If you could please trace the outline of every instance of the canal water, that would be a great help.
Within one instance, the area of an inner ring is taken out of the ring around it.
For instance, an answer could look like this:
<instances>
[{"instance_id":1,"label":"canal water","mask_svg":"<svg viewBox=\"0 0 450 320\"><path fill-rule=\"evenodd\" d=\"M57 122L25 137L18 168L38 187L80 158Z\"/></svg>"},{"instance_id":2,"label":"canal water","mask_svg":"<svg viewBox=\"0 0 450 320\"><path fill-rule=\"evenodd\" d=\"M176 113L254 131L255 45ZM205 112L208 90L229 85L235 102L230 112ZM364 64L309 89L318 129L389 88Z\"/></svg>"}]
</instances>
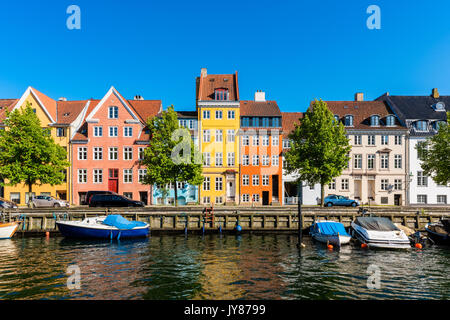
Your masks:
<instances>
[{"instance_id":1,"label":"canal water","mask_svg":"<svg viewBox=\"0 0 450 320\"><path fill-rule=\"evenodd\" d=\"M60 237L44 238L17 238L0 241L0 299L390 299L450 299L450 249L443 247L435 247L405 251L385 251L369 250L351 246L330 251L322 244L312 242L310 238L305 239L306 247L299 253L296 235L270 234L260 235L244 234L240 235L209 235L164 235L136 241L105 242L68 240ZM79 269L80 289L72 285ZM76 272L67 274L68 268Z\"/></svg>"}]
</instances>

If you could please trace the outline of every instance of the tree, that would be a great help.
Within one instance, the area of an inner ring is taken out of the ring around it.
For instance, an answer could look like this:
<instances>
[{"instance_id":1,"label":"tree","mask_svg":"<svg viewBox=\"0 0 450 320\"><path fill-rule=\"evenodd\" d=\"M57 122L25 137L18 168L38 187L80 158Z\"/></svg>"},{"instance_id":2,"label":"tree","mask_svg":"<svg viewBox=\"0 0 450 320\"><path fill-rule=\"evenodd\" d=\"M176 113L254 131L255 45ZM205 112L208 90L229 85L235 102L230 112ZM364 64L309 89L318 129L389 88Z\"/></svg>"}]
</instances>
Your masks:
<instances>
[{"instance_id":1,"label":"tree","mask_svg":"<svg viewBox=\"0 0 450 320\"><path fill-rule=\"evenodd\" d=\"M142 164L147 167L147 175L143 178L143 183L150 184L165 185L171 182L174 186L175 196L175 206L178 206L178 191L177 182L186 182L192 185L199 185L203 182L202 169L200 155L196 149L189 132L186 128L180 128L178 124L177 114L171 106L159 116L148 119L147 126L150 132L150 143L149 147L145 149Z\"/></svg>"},{"instance_id":2,"label":"tree","mask_svg":"<svg viewBox=\"0 0 450 320\"><path fill-rule=\"evenodd\" d=\"M418 152L419 158L422 162L421 166L425 175L430 176L437 184L444 185L448 185L450 182L450 124L449 126L450 118L450 112L447 112L447 123L440 125L437 135L427 138L424 142L416 144L416 148Z\"/></svg>"},{"instance_id":3,"label":"tree","mask_svg":"<svg viewBox=\"0 0 450 320\"><path fill-rule=\"evenodd\" d=\"M67 160L67 153L64 148L55 143L48 128L42 128L40 121L32 109L29 103L21 110L17 109L12 112L7 112L7 116L5 122L5 130L0 130L0 175L3 180L2 185L6 185L13 186L24 182L28 186L29 198L31 202L32 186L36 184L42 185L43 184L57 185L63 183L65 178L65 170L70 164Z\"/></svg>"},{"instance_id":4,"label":"tree","mask_svg":"<svg viewBox=\"0 0 450 320\"><path fill-rule=\"evenodd\" d=\"M343 169L347 167L349 159L348 155L351 149L342 123L336 122L332 113L328 108L326 103L321 100L316 100L313 104L307 111L304 118L299 119L299 125L295 124L295 129L289 136L292 142L291 149L286 153L287 169L288 173L296 173L299 175L298 182L305 181L311 185L318 183L321 185L321 205L324 206L324 186L330 183L333 178L341 174Z\"/></svg>"}]
</instances>

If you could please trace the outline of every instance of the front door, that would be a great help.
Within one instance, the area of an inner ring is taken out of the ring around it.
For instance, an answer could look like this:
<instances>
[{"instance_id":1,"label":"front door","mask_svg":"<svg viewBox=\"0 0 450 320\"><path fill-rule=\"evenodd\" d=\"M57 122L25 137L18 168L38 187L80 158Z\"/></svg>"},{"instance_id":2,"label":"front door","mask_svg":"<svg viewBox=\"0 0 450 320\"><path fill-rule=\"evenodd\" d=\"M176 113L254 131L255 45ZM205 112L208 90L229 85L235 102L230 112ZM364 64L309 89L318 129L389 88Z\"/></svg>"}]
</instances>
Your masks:
<instances>
[{"instance_id":1,"label":"front door","mask_svg":"<svg viewBox=\"0 0 450 320\"><path fill-rule=\"evenodd\" d=\"M142 201L146 206L148 203L148 193L145 191L141 191L140 193L139 191L140 197L140 201Z\"/></svg>"},{"instance_id":2,"label":"front door","mask_svg":"<svg viewBox=\"0 0 450 320\"><path fill-rule=\"evenodd\" d=\"M108 190L113 192L118 193L118 169L109 169L109 175L108 186Z\"/></svg>"},{"instance_id":3,"label":"front door","mask_svg":"<svg viewBox=\"0 0 450 320\"><path fill-rule=\"evenodd\" d=\"M401 195L399 194L394 194L394 205L399 206L401 205Z\"/></svg>"},{"instance_id":4,"label":"front door","mask_svg":"<svg viewBox=\"0 0 450 320\"><path fill-rule=\"evenodd\" d=\"M265 205L269 205L269 191L262 191L262 204Z\"/></svg>"}]
</instances>

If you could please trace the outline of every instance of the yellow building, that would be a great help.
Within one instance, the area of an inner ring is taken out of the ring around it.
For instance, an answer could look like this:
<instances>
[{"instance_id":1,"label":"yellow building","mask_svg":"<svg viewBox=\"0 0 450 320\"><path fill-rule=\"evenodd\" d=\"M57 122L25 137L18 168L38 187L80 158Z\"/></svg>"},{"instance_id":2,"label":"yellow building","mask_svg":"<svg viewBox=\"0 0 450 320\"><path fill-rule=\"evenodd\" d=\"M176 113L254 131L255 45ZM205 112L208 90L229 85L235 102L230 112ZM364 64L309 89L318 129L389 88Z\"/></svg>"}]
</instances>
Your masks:
<instances>
[{"instance_id":1,"label":"yellow building","mask_svg":"<svg viewBox=\"0 0 450 320\"><path fill-rule=\"evenodd\" d=\"M203 158L203 175L205 179L200 189L200 203L205 204L239 204L239 139L238 132L240 125L240 106L237 74L220 74L208 75L206 69L201 69L201 75L196 80L196 99L199 122L199 143Z\"/></svg>"},{"instance_id":2,"label":"yellow building","mask_svg":"<svg viewBox=\"0 0 450 320\"><path fill-rule=\"evenodd\" d=\"M64 98L61 98L57 101L50 98L32 87L28 87L20 99L5 107L0 114L2 125L6 115L6 110L11 111L25 107L29 103L39 119L42 127L50 130L52 136L56 143L66 149L69 162L71 162L70 139L75 133L82 119L81 115L85 112L87 105L87 101L68 101ZM45 184L41 185L37 184L32 186L32 191L33 195L50 195L56 198L70 201L71 197L71 178L72 180L71 168L67 168L66 173L66 180L63 184L53 186ZM13 186L5 186L2 191L4 198L15 202L19 205L24 206L28 203L28 186L22 184Z\"/></svg>"}]
</instances>

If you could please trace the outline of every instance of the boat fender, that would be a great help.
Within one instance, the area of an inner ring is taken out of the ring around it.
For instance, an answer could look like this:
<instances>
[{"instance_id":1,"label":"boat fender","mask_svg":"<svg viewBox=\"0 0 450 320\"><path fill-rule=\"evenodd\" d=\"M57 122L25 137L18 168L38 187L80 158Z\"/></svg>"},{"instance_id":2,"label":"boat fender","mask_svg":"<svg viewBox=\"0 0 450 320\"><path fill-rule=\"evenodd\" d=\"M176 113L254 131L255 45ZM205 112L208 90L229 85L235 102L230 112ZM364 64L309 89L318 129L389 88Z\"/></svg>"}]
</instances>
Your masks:
<instances>
[{"instance_id":1,"label":"boat fender","mask_svg":"<svg viewBox=\"0 0 450 320\"><path fill-rule=\"evenodd\" d=\"M416 243L415 246L416 248L421 249L423 248L422 244L420 243Z\"/></svg>"},{"instance_id":2,"label":"boat fender","mask_svg":"<svg viewBox=\"0 0 450 320\"><path fill-rule=\"evenodd\" d=\"M366 248L369 246L365 243L362 243L361 246L361 248Z\"/></svg>"}]
</instances>

